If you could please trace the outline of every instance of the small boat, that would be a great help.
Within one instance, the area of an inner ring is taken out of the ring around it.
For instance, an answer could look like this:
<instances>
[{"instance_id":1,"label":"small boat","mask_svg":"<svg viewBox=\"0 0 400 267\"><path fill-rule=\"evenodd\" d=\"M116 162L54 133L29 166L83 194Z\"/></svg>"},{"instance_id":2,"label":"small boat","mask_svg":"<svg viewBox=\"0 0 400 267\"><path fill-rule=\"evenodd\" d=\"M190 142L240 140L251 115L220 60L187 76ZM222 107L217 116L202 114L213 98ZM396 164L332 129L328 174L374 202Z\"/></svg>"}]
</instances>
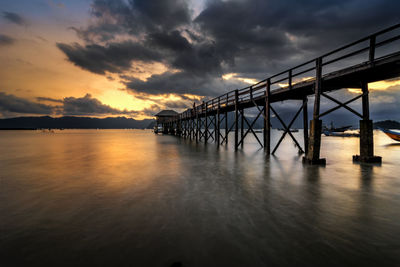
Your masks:
<instances>
[{"instance_id":1,"label":"small boat","mask_svg":"<svg viewBox=\"0 0 400 267\"><path fill-rule=\"evenodd\" d=\"M333 122L331 122L330 128L324 127L324 131L337 132L344 132L348 130L352 127L351 125L347 126L338 127L334 127Z\"/></svg>"},{"instance_id":2,"label":"small boat","mask_svg":"<svg viewBox=\"0 0 400 267\"><path fill-rule=\"evenodd\" d=\"M327 130L324 130L323 133L326 136L344 137L358 137L361 135L357 132L353 132L355 131L351 132L352 131L348 132L335 132Z\"/></svg>"},{"instance_id":3,"label":"small boat","mask_svg":"<svg viewBox=\"0 0 400 267\"><path fill-rule=\"evenodd\" d=\"M396 141L400 141L400 132L388 129L378 128L380 130L386 134L387 136Z\"/></svg>"}]
</instances>

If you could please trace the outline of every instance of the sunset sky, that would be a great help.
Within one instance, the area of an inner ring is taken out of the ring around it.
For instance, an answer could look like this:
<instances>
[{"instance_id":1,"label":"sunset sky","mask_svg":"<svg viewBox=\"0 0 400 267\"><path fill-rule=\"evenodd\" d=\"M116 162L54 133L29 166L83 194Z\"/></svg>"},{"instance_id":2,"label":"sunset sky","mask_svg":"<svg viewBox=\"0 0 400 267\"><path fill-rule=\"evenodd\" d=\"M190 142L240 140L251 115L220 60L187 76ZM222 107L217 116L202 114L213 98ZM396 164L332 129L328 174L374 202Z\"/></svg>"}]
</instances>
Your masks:
<instances>
[{"instance_id":1,"label":"sunset sky","mask_svg":"<svg viewBox=\"0 0 400 267\"><path fill-rule=\"evenodd\" d=\"M0 117L39 115L61 116L66 115L93 116L124 116L139 119L148 118L158 111L164 109L182 110L197 102L249 84L376 31L400 22L400 1L386 0L340 0L336 1L254 0L221 1L215 0L153 0L1 0L0 8ZM400 119L398 110L400 105L400 79L371 84L371 114L374 119ZM342 93L342 97L357 94L356 90L349 89Z\"/></svg>"}]
</instances>

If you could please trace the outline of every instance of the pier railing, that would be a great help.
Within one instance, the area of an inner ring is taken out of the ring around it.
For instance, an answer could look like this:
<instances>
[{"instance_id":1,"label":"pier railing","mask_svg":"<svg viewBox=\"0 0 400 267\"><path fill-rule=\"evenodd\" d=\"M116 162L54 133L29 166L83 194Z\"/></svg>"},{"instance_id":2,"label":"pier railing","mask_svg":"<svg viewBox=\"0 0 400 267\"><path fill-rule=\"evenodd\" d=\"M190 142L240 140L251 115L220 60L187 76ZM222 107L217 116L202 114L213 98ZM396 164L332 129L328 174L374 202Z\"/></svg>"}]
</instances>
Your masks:
<instances>
[{"instance_id":1,"label":"pier railing","mask_svg":"<svg viewBox=\"0 0 400 267\"><path fill-rule=\"evenodd\" d=\"M218 109L233 105L238 102L249 101L265 96L270 90L274 86L279 88L292 89L294 85L305 82L309 82L315 80L318 69L322 74L323 67L334 68L334 63L341 62L362 54L368 55L367 59L363 58L349 61L352 67L360 64L369 63L373 64L375 60L387 57L400 52L397 46L394 53L390 51L389 45L400 40L400 33L395 31L400 30L400 23L375 33L329 52L321 56L308 61L286 70L271 76L252 85L239 89L231 91L207 101L199 105L185 111L177 115L177 118L185 118L192 117L196 115L214 111ZM387 49L380 57L376 57L377 48L383 48ZM324 76L333 72L333 71L323 75ZM275 91L277 88L271 90L271 92ZM344 67L342 65L339 69Z\"/></svg>"}]
</instances>

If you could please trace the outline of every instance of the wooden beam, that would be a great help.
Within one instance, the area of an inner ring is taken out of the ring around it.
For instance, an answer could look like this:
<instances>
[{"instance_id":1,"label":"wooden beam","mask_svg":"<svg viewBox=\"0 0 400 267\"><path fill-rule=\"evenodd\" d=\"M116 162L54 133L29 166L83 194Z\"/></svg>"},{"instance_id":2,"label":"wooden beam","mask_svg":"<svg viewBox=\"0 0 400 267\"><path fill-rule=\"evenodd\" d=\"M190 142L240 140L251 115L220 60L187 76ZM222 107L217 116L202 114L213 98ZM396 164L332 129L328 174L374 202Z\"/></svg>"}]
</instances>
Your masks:
<instances>
[{"instance_id":1,"label":"wooden beam","mask_svg":"<svg viewBox=\"0 0 400 267\"><path fill-rule=\"evenodd\" d=\"M269 155L271 151L270 150L271 131L270 122L270 81L268 78L266 85L266 90L264 94L265 99L264 108L264 129L263 136L264 146L265 152Z\"/></svg>"},{"instance_id":2,"label":"wooden beam","mask_svg":"<svg viewBox=\"0 0 400 267\"><path fill-rule=\"evenodd\" d=\"M339 105L335 107L328 110L324 112L318 116L320 118L342 107L348 110L354 114L362 118L364 117L360 114L360 113L349 107L347 105L352 102L362 97L363 97L364 93L361 95L355 97L343 103L328 95L324 93L322 93L320 94Z\"/></svg>"},{"instance_id":3,"label":"wooden beam","mask_svg":"<svg viewBox=\"0 0 400 267\"><path fill-rule=\"evenodd\" d=\"M287 134L289 134L293 140L295 144L298 148L301 153L304 153L303 149L301 147L295 138L290 131L290 128L302 110L303 108L303 106L300 108L292 119L288 126L286 126L286 125L275 110L271 107L271 109L274 113L275 115L281 123L285 130L275 147L272 152L272 154L274 154L286 135ZM304 103L303 104L304 106Z\"/></svg>"},{"instance_id":4,"label":"wooden beam","mask_svg":"<svg viewBox=\"0 0 400 267\"><path fill-rule=\"evenodd\" d=\"M215 140L217 144L218 147L220 144L220 122L221 124L220 117L220 97L218 97L218 101L217 118L217 123L216 136L216 140Z\"/></svg>"},{"instance_id":5,"label":"wooden beam","mask_svg":"<svg viewBox=\"0 0 400 267\"><path fill-rule=\"evenodd\" d=\"M368 83L364 82L361 83L362 95L362 113L363 111L362 118L364 120L369 120L369 96Z\"/></svg>"},{"instance_id":6,"label":"wooden beam","mask_svg":"<svg viewBox=\"0 0 400 267\"><path fill-rule=\"evenodd\" d=\"M253 128L252 128L258 118L261 113L262 112L260 112L254 121L250 124L245 117L243 113L241 115L243 119L244 117L244 120L248 126L249 127L247 131L246 130L246 135L243 136L240 141L239 145L244 143L244 139L248 132L251 131L262 148L263 146L263 145L254 131Z\"/></svg>"},{"instance_id":7,"label":"wooden beam","mask_svg":"<svg viewBox=\"0 0 400 267\"><path fill-rule=\"evenodd\" d=\"M241 116L240 137L243 141L244 129L244 109L241 109L240 112ZM241 142L242 148L244 143L245 142Z\"/></svg>"},{"instance_id":8,"label":"wooden beam","mask_svg":"<svg viewBox=\"0 0 400 267\"><path fill-rule=\"evenodd\" d=\"M204 110L205 118L205 123L204 138L204 143L207 144L208 140L208 126L207 111L207 104L203 101Z\"/></svg>"},{"instance_id":9,"label":"wooden beam","mask_svg":"<svg viewBox=\"0 0 400 267\"><path fill-rule=\"evenodd\" d=\"M308 105L308 99L306 95L303 99L303 128L304 146L304 150L306 155L308 151L308 114L308 108L307 103Z\"/></svg>"},{"instance_id":10,"label":"wooden beam","mask_svg":"<svg viewBox=\"0 0 400 267\"><path fill-rule=\"evenodd\" d=\"M234 139L235 143L234 146L236 151L238 147L238 129L239 111L238 107L239 103L238 96L238 91L236 88L235 93L235 141Z\"/></svg>"}]
</instances>

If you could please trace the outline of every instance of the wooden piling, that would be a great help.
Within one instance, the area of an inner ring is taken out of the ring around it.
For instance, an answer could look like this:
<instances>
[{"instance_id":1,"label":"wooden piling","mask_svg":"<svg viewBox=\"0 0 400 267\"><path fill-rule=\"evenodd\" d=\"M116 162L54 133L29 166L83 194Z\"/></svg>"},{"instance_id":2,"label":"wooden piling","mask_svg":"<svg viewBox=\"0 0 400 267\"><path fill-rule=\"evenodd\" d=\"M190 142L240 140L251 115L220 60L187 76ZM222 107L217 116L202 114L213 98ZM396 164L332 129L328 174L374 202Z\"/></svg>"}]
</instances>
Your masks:
<instances>
[{"instance_id":1,"label":"wooden piling","mask_svg":"<svg viewBox=\"0 0 400 267\"><path fill-rule=\"evenodd\" d=\"M204 120L205 122L204 129L205 127L204 132L204 143L207 144L208 140L208 119L207 115L208 117L207 110L207 102L206 104L203 100L204 112L205 116Z\"/></svg>"},{"instance_id":2,"label":"wooden piling","mask_svg":"<svg viewBox=\"0 0 400 267\"><path fill-rule=\"evenodd\" d=\"M217 123L215 131L216 131L216 137L215 142L217 143L217 147L219 147L220 143L220 122L221 124L220 119L220 97L218 97L217 115Z\"/></svg>"},{"instance_id":3,"label":"wooden piling","mask_svg":"<svg viewBox=\"0 0 400 267\"><path fill-rule=\"evenodd\" d=\"M240 139L242 140L241 145L242 148L244 143L243 137L244 135L244 109L241 109L241 119L240 128L241 126L240 131Z\"/></svg>"},{"instance_id":4,"label":"wooden piling","mask_svg":"<svg viewBox=\"0 0 400 267\"><path fill-rule=\"evenodd\" d=\"M238 91L236 88L235 93L235 138L234 142L235 140L234 146L235 144L235 150L239 149L238 148L238 126L239 114L238 103L239 105L238 96Z\"/></svg>"},{"instance_id":5,"label":"wooden piling","mask_svg":"<svg viewBox=\"0 0 400 267\"><path fill-rule=\"evenodd\" d=\"M323 165L326 163L325 159L320 159L321 133L322 135L322 120L319 119L320 107L320 98L322 90L322 58L316 58L316 78L314 86L314 97L315 95L314 106L313 119L310 124L310 133L308 145L308 152L302 161L312 164Z\"/></svg>"},{"instance_id":6,"label":"wooden piling","mask_svg":"<svg viewBox=\"0 0 400 267\"><path fill-rule=\"evenodd\" d=\"M199 139L199 116L197 110L198 109L195 109L195 113L196 127L195 135L196 143L198 143Z\"/></svg>"},{"instance_id":7,"label":"wooden piling","mask_svg":"<svg viewBox=\"0 0 400 267\"><path fill-rule=\"evenodd\" d=\"M228 129L229 131L228 126L228 112L225 112L225 143L228 144L228 136L229 134ZM228 105L229 99L228 92L226 95L226 105Z\"/></svg>"},{"instance_id":8,"label":"wooden piling","mask_svg":"<svg viewBox=\"0 0 400 267\"><path fill-rule=\"evenodd\" d=\"M308 150L308 138L309 140L308 131L308 106L307 108L308 99L306 95L303 99L303 128L304 146L305 153L307 156Z\"/></svg>"},{"instance_id":9,"label":"wooden piling","mask_svg":"<svg viewBox=\"0 0 400 267\"><path fill-rule=\"evenodd\" d=\"M271 131L270 122L270 81L268 78L266 85L266 90L264 94L265 101L264 104L264 123L263 140L265 152L269 155L271 151L270 150Z\"/></svg>"}]
</instances>

